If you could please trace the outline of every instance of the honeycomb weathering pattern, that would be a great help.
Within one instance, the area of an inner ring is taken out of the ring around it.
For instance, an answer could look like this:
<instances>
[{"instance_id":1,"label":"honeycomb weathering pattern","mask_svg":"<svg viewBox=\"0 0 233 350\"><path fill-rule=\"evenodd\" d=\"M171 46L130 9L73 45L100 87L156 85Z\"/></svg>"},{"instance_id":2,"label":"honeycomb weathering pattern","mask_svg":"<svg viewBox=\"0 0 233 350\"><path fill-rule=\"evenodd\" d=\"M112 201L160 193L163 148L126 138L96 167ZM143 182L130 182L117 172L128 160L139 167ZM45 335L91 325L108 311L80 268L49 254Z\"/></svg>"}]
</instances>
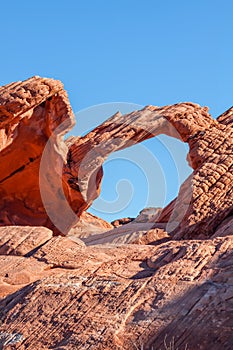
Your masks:
<instances>
[{"instance_id":1,"label":"honeycomb weathering pattern","mask_svg":"<svg viewBox=\"0 0 233 350\"><path fill-rule=\"evenodd\" d=\"M83 137L73 137L65 143L62 137L74 126L74 116L65 91L61 82L51 79L34 77L22 82L16 82L0 88L0 175L0 192L1 196L0 209L0 225L28 225L45 226L57 232L54 222L48 215L41 197L39 174L41 159L45 146L49 144L49 153L50 157L47 161L46 176L47 181L46 190L49 200L48 206L56 212L64 213L68 202L73 211L61 233L66 234L81 214L88 208L99 194L101 181L103 175L102 164L109 154L160 134L164 134L181 139L189 144L188 160L193 169L193 173L181 187L176 201L174 201L163 210L158 221L169 222L171 231L174 224L173 234L178 238L183 238L211 236L223 219L231 215L233 195L232 191L233 131L232 109L228 110L215 121L209 114L207 108L191 103L183 103L162 107L148 106L141 110L124 115L117 113Z\"/></svg>"}]
</instances>

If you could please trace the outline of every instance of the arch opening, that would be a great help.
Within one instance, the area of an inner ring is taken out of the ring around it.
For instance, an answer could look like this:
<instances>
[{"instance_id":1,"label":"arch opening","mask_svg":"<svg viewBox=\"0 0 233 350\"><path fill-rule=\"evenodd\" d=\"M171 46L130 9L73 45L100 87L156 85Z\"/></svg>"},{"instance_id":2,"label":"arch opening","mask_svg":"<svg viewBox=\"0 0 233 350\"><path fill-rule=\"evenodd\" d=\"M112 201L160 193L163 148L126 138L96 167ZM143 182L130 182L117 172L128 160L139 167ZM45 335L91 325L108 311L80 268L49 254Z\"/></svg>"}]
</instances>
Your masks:
<instances>
[{"instance_id":1,"label":"arch opening","mask_svg":"<svg viewBox=\"0 0 233 350\"><path fill-rule=\"evenodd\" d=\"M181 185L193 171L187 161L188 145L177 139L166 135L160 135L123 150L117 151L110 155L103 164L103 177L100 195L92 204L88 210L92 214L97 216L109 222L122 218L133 218L137 217L140 211L146 208L164 208L177 196Z\"/></svg>"}]
</instances>

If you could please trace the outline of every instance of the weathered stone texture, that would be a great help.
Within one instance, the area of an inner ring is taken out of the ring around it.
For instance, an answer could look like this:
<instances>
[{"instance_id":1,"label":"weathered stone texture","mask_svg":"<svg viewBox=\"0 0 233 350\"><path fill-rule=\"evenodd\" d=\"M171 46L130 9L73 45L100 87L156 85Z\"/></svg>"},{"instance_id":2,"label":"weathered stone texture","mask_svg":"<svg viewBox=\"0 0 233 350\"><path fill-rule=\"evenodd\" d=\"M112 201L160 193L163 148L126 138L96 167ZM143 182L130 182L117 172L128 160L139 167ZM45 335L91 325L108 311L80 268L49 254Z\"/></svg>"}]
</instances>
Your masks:
<instances>
[{"instance_id":1,"label":"weathered stone texture","mask_svg":"<svg viewBox=\"0 0 233 350\"><path fill-rule=\"evenodd\" d=\"M71 108L62 84L58 81L34 77L24 82L14 83L0 89L0 124L1 130L0 151L0 192L1 196L0 207L0 222L4 225L33 225L46 226L56 233L67 234L81 215L99 195L102 176L102 164L110 153L163 133L181 139L189 144L188 160L194 171L182 186L177 200L163 210L157 221L168 221L167 230L180 238L197 237L202 238L212 235L221 221L232 213L232 182L233 178L232 165L232 144L233 140L232 117L232 108L216 120L212 119L206 107L202 108L198 104L184 103L162 107L148 106L141 110L122 116L119 112L83 137L71 138L64 144L63 135L70 129L74 122ZM61 220L61 213L67 219Z\"/></svg>"},{"instance_id":2,"label":"weathered stone texture","mask_svg":"<svg viewBox=\"0 0 233 350\"><path fill-rule=\"evenodd\" d=\"M232 237L217 238L212 240L170 241L157 246L141 245L133 245L86 247L71 241L66 237L53 237L30 256L1 256L0 291L2 296L7 295L0 302L1 327L0 332L0 345L5 344L4 350L11 349L13 345L7 345L8 333L17 341L14 345L13 349L84 349L131 350L135 348L152 349L164 349L164 339L169 343L174 340L176 348L185 349L186 343L189 350L207 349L231 349L233 339L232 335L233 287L232 289L233 244ZM17 333L22 337L16 337Z\"/></svg>"},{"instance_id":3,"label":"weathered stone texture","mask_svg":"<svg viewBox=\"0 0 233 350\"><path fill-rule=\"evenodd\" d=\"M0 150L0 175L0 223L3 225L32 225L45 226L54 228L46 212L41 199L39 179L39 175L41 159L45 146L50 138L49 152L50 156L48 166L44 175L51 186L47 186L46 190L54 206L56 206L59 186L61 182L61 178L58 167L60 161L61 167L66 158L67 148L62 140L63 136L74 124L74 119L70 105L66 94L61 83L52 79L46 79L35 77L23 82L10 84L0 89ZM60 181L56 180L60 175Z\"/></svg>"},{"instance_id":4,"label":"weathered stone texture","mask_svg":"<svg viewBox=\"0 0 233 350\"><path fill-rule=\"evenodd\" d=\"M150 106L123 116L119 112L83 137L72 137L64 142L63 135L72 127L74 120L67 96L60 81L35 77L24 82L12 83L0 89L0 226L0 325L0 349L62 349L125 350L142 349L149 350L173 348L196 350L231 350L233 342L233 207L232 198L233 128L232 109L228 110L216 120L212 119L207 109L191 103L183 103L159 108ZM117 228L85 211L99 194L103 173L101 165L110 153L155 136L161 133L180 139L189 144L188 160L194 172L181 186L178 197L164 209L150 208L141 212L135 220L121 220ZM67 236L53 237L59 233Z\"/></svg>"},{"instance_id":5,"label":"weathered stone texture","mask_svg":"<svg viewBox=\"0 0 233 350\"><path fill-rule=\"evenodd\" d=\"M73 182L79 184L79 189L83 195L84 203L75 209L78 213L88 207L99 194L102 174L101 165L108 155L113 152L162 133L181 139L189 144L190 150L188 156L188 160L194 171L181 187L177 200L167 207L162 212L157 222L170 221L167 228L170 232L174 231L176 237L198 237L203 238L211 235L224 218L232 214L233 202L233 173L232 169L233 157L233 130L227 119L220 117L219 122L211 118L206 107L202 108L198 105L190 103L183 103L160 108L149 106L140 111L133 112L127 115L122 116L118 113L85 136L73 139L69 151L69 161L65 167L72 169Z\"/></svg>"}]
</instances>

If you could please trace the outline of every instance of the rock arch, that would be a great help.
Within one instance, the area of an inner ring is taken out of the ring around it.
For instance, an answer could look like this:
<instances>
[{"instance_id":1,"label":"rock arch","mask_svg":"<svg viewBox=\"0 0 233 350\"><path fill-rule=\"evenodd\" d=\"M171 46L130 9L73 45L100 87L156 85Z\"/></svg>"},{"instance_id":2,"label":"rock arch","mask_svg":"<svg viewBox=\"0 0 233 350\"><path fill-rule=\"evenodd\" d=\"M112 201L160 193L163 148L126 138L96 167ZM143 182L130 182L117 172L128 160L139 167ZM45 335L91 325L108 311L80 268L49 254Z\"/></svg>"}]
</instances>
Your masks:
<instances>
[{"instance_id":1,"label":"rock arch","mask_svg":"<svg viewBox=\"0 0 233 350\"><path fill-rule=\"evenodd\" d=\"M69 157L71 161L67 163L66 170L68 174L73 176L72 180L74 184L76 179L81 179L81 191L85 200L74 210L79 211L85 210L99 194L102 174L101 165L108 155L114 151L128 147L133 143L137 143L160 134L164 134L181 139L189 144L188 160L194 171L181 187L177 198L163 210L158 221L166 222L171 221L176 228L173 233L178 237L190 238L194 235L200 237L211 234L218 225L232 210L232 162L233 158L232 151L232 108L216 120L212 119L208 112L208 108L191 103L181 103L169 106L161 107L148 106L141 110L126 115L116 114L82 138L72 139L69 149Z\"/></svg>"},{"instance_id":2,"label":"rock arch","mask_svg":"<svg viewBox=\"0 0 233 350\"><path fill-rule=\"evenodd\" d=\"M177 198L162 211L159 221L176 223L175 228L170 230L176 238L203 237L210 235L223 219L232 213L233 199L232 187L233 133L232 109L228 110L216 120L212 119L207 108L191 103L183 103L162 107L148 106L141 110L125 115L118 113L83 137L73 137L64 142L63 135L74 125L74 117L66 94L61 83L52 79L34 77L24 82L12 83L0 89L0 147L1 151L0 176L0 224L5 225L41 225L57 230L45 210L40 191L40 165L45 146L48 146L49 157L46 164L46 189L51 206L58 212L63 213L63 205L68 202L73 211L69 220L70 224L64 228L65 233L79 215L89 207L95 198L99 195L102 176L102 164L109 154L160 134L164 134L181 139L189 144L189 162L194 171L181 187Z\"/></svg>"}]
</instances>

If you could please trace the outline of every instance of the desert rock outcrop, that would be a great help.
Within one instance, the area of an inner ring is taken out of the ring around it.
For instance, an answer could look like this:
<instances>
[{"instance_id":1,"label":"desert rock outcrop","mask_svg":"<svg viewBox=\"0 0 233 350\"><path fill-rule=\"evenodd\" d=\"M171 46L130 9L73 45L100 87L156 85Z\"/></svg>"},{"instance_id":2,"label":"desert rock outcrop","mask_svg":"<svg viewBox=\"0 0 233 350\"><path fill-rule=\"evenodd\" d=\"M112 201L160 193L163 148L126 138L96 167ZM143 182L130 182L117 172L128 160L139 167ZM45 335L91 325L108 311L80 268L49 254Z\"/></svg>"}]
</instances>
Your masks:
<instances>
[{"instance_id":1,"label":"desert rock outcrop","mask_svg":"<svg viewBox=\"0 0 233 350\"><path fill-rule=\"evenodd\" d=\"M33 349L153 350L170 348L193 350L231 350L233 342L233 253L233 194L232 190L233 136L233 109L229 109L216 120L212 119L205 107L190 103L161 107L148 106L143 109L123 116L118 113L83 137L72 137L64 141L64 134L74 125L74 119L67 95L61 83L52 79L34 77L24 82L12 83L0 89L0 232L0 349ZM103 162L109 154L155 136L161 133L183 140L189 144L188 160L194 171L181 187L178 196L164 209L151 208L143 210L135 220L118 220L123 224L116 227L85 211L100 193Z\"/></svg>"},{"instance_id":2,"label":"desert rock outcrop","mask_svg":"<svg viewBox=\"0 0 233 350\"><path fill-rule=\"evenodd\" d=\"M61 196L59 190L61 179L59 165L64 163L66 158L67 149L64 142L62 142L63 135L74 125L74 117L65 91L61 82L50 79L45 79L38 77L34 77L24 82L12 83L0 89L0 161L0 221L1 225L26 225L45 226L56 230L56 228L48 216L41 199L40 188L40 168L41 160L46 144L48 147L50 156L45 170L41 177L41 182L44 177L47 181L42 182L47 185L45 189L47 192L50 202L55 208L58 203L57 197ZM60 198L59 205L55 210L61 210L61 204L62 200Z\"/></svg>"},{"instance_id":3,"label":"desert rock outcrop","mask_svg":"<svg viewBox=\"0 0 233 350\"><path fill-rule=\"evenodd\" d=\"M86 209L99 194L102 172L102 164L109 154L162 133L181 139L189 144L188 161L194 170L192 175L182 185L177 199L172 202L168 207L163 210L156 222L168 222L167 230L174 233L176 237L190 238L195 237L204 238L211 235L224 218L232 214L233 202L233 189L232 185L233 177L232 165L233 161L233 131L230 117L226 117L231 113L227 112L216 120L212 119L206 107L202 108L198 105L189 103L182 103L177 105L167 106L162 108L149 106L140 111L133 112L127 115L122 116L118 113L82 138L74 138L69 149L69 156L70 162L66 163L67 173L72 174L74 181L79 181L79 189L85 199L82 209Z\"/></svg>"},{"instance_id":4,"label":"desert rock outcrop","mask_svg":"<svg viewBox=\"0 0 233 350\"><path fill-rule=\"evenodd\" d=\"M232 214L232 175L232 146L233 134L231 109L215 120L211 118L206 107L190 103L183 103L162 107L148 106L141 110L122 116L119 112L83 137L74 137L64 142L63 136L73 125L74 117L66 94L61 83L53 80L34 77L24 82L12 83L0 89L0 126L1 130L0 147L1 170L0 189L1 196L0 209L0 218L2 225L32 225L45 226L59 233L66 234L85 210L90 206L95 198L99 195L102 176L102 164L109 154L162 133L188 142L190 148L188 159L194 171L181 187L178 197L169 208L173 208L168 216L166 208L157 220L168 222L167 230L174 233L176 237L203 237L211 235L224 218ZM61 219L61 212L66 219Z\"/></svg>"},{"instance_id":5,"label":"desert rock outcrop","mask_svg":"<svg viewBox=\"0 0 233 350\"><path fill-rule=\"evenodd\" d=\"M232 326L233 290L232 283L233 253L233 240L231 236L209 240L171 241L155 246L146 245L94 246L86 247L71 241L66 237L53 237L29 255L18 256L10 255L0 256L1 271L0 276L0 291L3 298L0 302L1 325L0 330L0 342L4 350L17 349L89 349L120 350L145 349L164 349L164 339L169 344L174 341L176 348L193 350L204 349L212 349L216 350L231 349L233 340Z\"/></svg>"}]
</instances>

